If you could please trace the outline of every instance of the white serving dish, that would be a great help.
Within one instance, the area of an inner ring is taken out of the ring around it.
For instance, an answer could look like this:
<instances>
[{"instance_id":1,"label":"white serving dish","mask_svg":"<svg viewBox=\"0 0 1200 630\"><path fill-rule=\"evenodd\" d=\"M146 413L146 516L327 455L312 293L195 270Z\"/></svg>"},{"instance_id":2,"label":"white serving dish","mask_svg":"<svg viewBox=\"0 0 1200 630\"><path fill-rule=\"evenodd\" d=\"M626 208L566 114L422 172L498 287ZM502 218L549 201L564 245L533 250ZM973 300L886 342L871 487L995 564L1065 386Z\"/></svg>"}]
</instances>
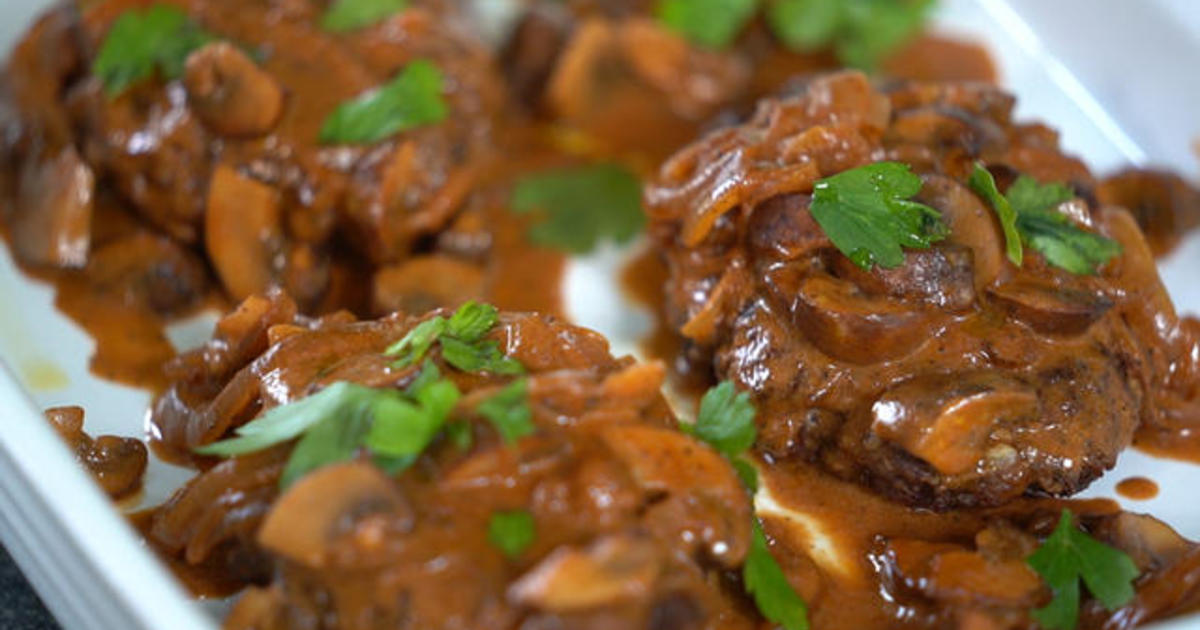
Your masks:
<instances>
[{"instance_id":1,"label":"white serving dish","mask_svg":"<svg viewBox=\"0 0 1200 630\"><path fill-rule=\"evenodd\" d=\"M4 417L0 438L0 537L65 630L214 630L217 616L188 597L81 470L39 414L44 407L79 403L87 409L88 432L141 435L148 394L94 378L86 369L93 341L54 308L52 290L19 274L6 250L0 248L0 409ZM939 19L944 29L986 42L1000 64L1004 83L1020 97L1019 115L1042 119L1063 131L1063 143L1102 173L1129 164L1161 164L1186 173L1195 173L1194 139L1200 136L1200 120L1192 107L1200 98L1200 76L1189 64L1200 58L1200 4L1192 0L1055 0L944 0ZM614 279L621 254L610 250L572 264L566 279L568 308L576 321L609 335L616 352L632 352L651 319L641 309L624 299ZM1124 502L1128 509L1156 514L1192 539L1200 539L1200 504L1194 491L1200 484L1200 466L1155 459L1130 450L1115 469L1086 493L1090 496L1115 497L1115 482L1137 474L1154 479L1162 489L1157 499L1145 502ZM1200 312L1200 288L1193 276L1200 267L1200 237L1192 237L1163 266L1163 275L1181 311ZM35 14L51 4L51 0L3 0L0 4L0 57L4 56ZM159 503L189 475L188 471L151 461L143 503ZM173 329L172 339L183 348L208 336L213 318L203 317ZM1173 630L1200 629L1200 615L1161 626Z\"/></svg>"}]
</instances>

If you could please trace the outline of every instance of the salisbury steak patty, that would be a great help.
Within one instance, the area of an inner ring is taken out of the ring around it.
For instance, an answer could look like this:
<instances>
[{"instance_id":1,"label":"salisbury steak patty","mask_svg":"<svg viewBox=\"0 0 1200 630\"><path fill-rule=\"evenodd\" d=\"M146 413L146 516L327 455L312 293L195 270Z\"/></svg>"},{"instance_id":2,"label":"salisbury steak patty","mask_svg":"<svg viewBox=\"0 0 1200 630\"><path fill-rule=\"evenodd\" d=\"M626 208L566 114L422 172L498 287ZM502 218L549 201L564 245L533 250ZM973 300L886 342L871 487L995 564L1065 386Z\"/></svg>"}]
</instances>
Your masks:
<instances>
[{"instance_id":1,"label":"salisbury steak patty","mask_svg":"<svg viewBox=\"0 0 1200 630\"><path fill-rule=\"evenodd\" d=\"M988 85L899 84L880 90L856 72L815 78L794 96L764 101L750 122L713 133L672 158L647 193L656 235L670 269L666 308L670 322L686 340L689 360L712 365L718 378L731 379L756 395L762 428L759 447L770 459L806 458L909 504L937 508L998 504L1026 492L1066 495L1076 492L1113 465L1141 422L1155 423L1189 391L1172 373L1192 373L1194 337L1175 317L1141 233L1127 211L1090 202L1094 181L1082 163L1059 152L1056 134L1043 126L1012 123L1013 98ZM881 160L909 164L923 182L916 199L940 212L950 234L930 249L908 249L900 267L862 269L839 251L809 212L814 184L821 178ZM1006 258L1004 236L991 208L967 186L968 177L977 162L985 163L1004 189L1019 175L1071 185L1080 196L1057 207L1082 229L1116 240L1124 252L1093 275L1069 273L1028 249L1021 267Z\"/></svg>"}]
</instances>

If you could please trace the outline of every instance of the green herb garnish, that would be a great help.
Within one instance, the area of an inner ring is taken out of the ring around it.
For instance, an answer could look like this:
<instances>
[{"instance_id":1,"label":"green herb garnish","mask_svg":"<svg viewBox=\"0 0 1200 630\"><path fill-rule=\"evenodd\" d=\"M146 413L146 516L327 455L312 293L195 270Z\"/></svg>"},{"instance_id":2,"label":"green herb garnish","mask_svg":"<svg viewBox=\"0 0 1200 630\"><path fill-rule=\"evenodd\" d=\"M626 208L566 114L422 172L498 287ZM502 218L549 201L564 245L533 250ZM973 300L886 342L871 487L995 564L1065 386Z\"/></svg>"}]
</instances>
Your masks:
<instances>
[{"instance_id":1,"label":"green herb garnish","mask_svg":"<svg viewBox=\"0 0 1200 630\"><path fill-rule=\"evenodd\" d=\"M641 201L641 185L637 177L623 167L611 163L591 166L559 169L525 177L516 184L510 202L513 211L521 214L538 213L542 219L529 229L529 237L532 242L578 254L590 253L602 239L610 239L618 243L626 243L638 233L644 222Z\"/></svg>"},{"instance_id":2,"label":"green herb garnish","mask_svg":"<svg viewBox=\"0 0 1200 630\"><path fill-rule=\"evenodd\" d=\"M511 558L519 557L535 540L536 532L535 522L532 514L525 510L516 510L507 512L496 512L491 516L488 526L488 540L495 547Z\"/></svg>"},{"instance_id":3,"label":"green herb garnish","mask_svg":"<svg viewBox=\"0 0 1200 630\"><path fill-rule=\"evenodd\" d=\"M1053 590L1053 599L1047 606L1033 611L1033 618L1046 630L1073 630L1078 622L1080 599L1080 579L1087 587L1089 592L1109 610L1114 611L1130 602L1135 594L1132 582L1141 574L1132 559L1124 552L1096 540L1077 527L1069 510L1064 509L1056 529L1026 561Z\"/></svg>"},{"instance_id":4,"label":"green herb garnish","mask_svg":"<svg viewBox=\"0 0 1200 630\"><path fill-rule=\"evenodd\" d=\"M754 421L756 411L747 392L737 392L732 382L726 381L712 388L703 396L695 425L683 425L686 431L693 434L729 458L737 458L752 446L756 438L756 427Z\"/></svg>"},{"instance_id":5,"label":"green herb garnish","mask_svg":"<svg viewBox=\"0 0 1200 630\"><path fill-rule=\"evenodd\" d=\"M994 210L1000 222L1006 241L1006 250L1007 256L1012 263L1019 266L1023 264L1023 248L1017 226L1017 214L1008 199L1000 193L993 177L989 171L977 163L967 182L973 190L988 201Z\"/></svg>"},{"instance_id":6,"label":"green herb garnish","mask_svg":"<svg viewBox=\"0 0 1200 630\"><path fill-rule=\"evenodd\" d=\"M430 378L430 363L407 391L372 388L346 382L337 382L310 396L272 409L238 429L235 437L195 449L198 454L228 457L254 452L300 437L282 473L280 484L284 489L312 470L334 463L351 459L363 448L369 450L384 469L396 473L415 460L439 434L460 396L453 383L438 376Z\"/></svg>"},{"instance_id":7,"label":"green herb garnish","mask_svg":"<svg viewBox=\"0 0 1200 630\"><path fill-rule=\"evenodd\" d=\"M756 520L753 527L751 545L747 555L743 569L743 579L746 589L753 598L759 610L767 620L782 626L786 630L808 630L807 605L786 579L786 575L770 552L768 543L760 523Z\"/></svg>"},{"instance_id":8,"label":"green herb garnish","mask_svg":"<svg viewBox=\"0 0 1200 630\"><path fill-rule=\"evenodd\" d=\"M879 162L852 169L818 181L815 185L810 212L836 247L863 269L868 269L874 264L887 268L899 267L904 261L903 247L925 249L946 237L949 231L938 211L926 205L909 200L921 190L922 180L906 165L894 162Z\"/></svg>"},{"instance_id":9,"label":"green herb garnish","mask_svg":"<svg viewBox=\"0 0 1200 630\"><path fill-rule=\"evenodd\" d=\"M1009 187L1007 194L1001 194L992 175L981 163L976 165L969 179L970 187L988 202L995 211L1004 231L1008 256L1015 265L1023 264L1023 247L1027 246L1042 254L1050 264L1075 274L1095 274L1101 266L1122 253L1122 247L1118 242L1080 228L1066 215L1054 209L1075 196L1068 186L1058 183L1042 184L1030 177L1022 175Z\"/></svg>"},{"instance_id":10,"label":"green herb garnish","mask_svg":"<svg viewBox=\"0 0 1200 630\"><path fill-rule=\"evenodd\" d=\"M520 363L504 355L497 341L483 338L498 323L498 310L491 305L468 302L460 307L449 319L437 316L419 323L400 340L385 350L384 354L398 358L392 365L398 368L408 367L423 359L436 342L441 347L443 359L457 369L467 372L486 372L509 375L522 374L524 370Z\"/></svg>"},{"instance_id":11,"label":"green herb garnish","mask_svg":"<svg viewBox=\"0 0 1200 630\"><path fill-rule=\"evenodd\" d=\"M831 46L845 65L868 70L874 69L888 54L911 38L921 27L934 4L933 0L767 0L767 22L779 39L789 48L802 52Z\"/></svg>"},{"instance_id":12,"label":"green herb garnish","mask_svg":"<svg viewBox=\"0 0 1200 630\"><path fill-rule=\"evenodd\" d=\"M734 41L757 10L758 0L662 0L657 7L657 18L669 28L683 36L693 43L705 47L718 49L727 47Z\"/></svg>"},{"instance_id":13,"label":"green herb garnish","mask_svg":"<svg viewBox=\"0 0 1200 630\"><path fill-rule=\"evenodd\" d=\"M182 76L185 62L191 52L213 40L214 36L200 28L182 11L172 6L158 4L141 11L132 9L124 12L115 21L106 36L93 63L92 71L103 83L109 97L117 97L133 84L151 78L157 70L164 78L175 79Z\"/></svg>"},{"instance_id":14,"label":"green herb garnish","mask_svg":"<svg viewBox=\"0 0 1200 630\"><path fill-rule=\"evenodd\" d=\"M320 21L321 27L327 31L336 32L345 32L369 26L405 9L408 5L408 0L337 0L325 12Z\"/></svg>"},{"instance_id":15,"label":"green herb garnish","mask_svg":"<svg viewBox=\"0 0 1200 630\"><path fill-rule=\"evenodd\" d=\"M505 443L512 444L521 438L534 433L536 429L532 421L532 412L528 400L528 382L524 379L518 379L505 387L492 397L479 404L477 412L489 420Z\"/></svg>"},{"instance_id":16,"label":"green herb garnish","mask_svg":"<svg viewBox=\"0 0 1200 630\"><path fill-rule=\"evenodd\" d=\"M324 122L319 139L323 144L371 144L405 130L440 122L448 116L449 108L443 97L443 74L437 66L428 60L418 60L410 63L388 84L365 93L340 105Z\"/></svg>"},{"instance_id":17,"label":"green herb garnish","mask_svg":"<svg viewBox=\"0 0 1200 630\"><path fill-rule=\"evenodd\" d=\"M755 408L747 393L738 393L731 382L726 381L712 388L703 396L695 425L681 424L681 429L703 440L727 458L743 483L752 494L758 490L758 471L745 455L756 439ZM760 612L767 620L780 625L786 630L808 630L807 606L798 593L792 588L780 566L772 555L760 521L756 517L753 522L751 544L743 569L743 581Z\"/></svg>"}]
</instances>

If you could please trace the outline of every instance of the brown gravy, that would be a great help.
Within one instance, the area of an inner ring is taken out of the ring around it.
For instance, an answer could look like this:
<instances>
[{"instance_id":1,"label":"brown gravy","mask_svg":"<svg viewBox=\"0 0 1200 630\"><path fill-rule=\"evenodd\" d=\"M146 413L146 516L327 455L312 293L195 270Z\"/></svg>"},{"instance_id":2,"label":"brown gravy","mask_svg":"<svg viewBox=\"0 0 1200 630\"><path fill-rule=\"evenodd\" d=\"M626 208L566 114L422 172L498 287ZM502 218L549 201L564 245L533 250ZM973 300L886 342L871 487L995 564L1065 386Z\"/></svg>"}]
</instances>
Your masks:
<instances>
[{"instance_id":1,"label":"brown gravy","mask_svg":"<svg viewBox=\"0 0 1200 630\"><path fill-rule=\"evenodd\" d=\"M1159 493L1159 487L1156 482L1148 478L1136 476L1124 479L1116 485L1116 490L1118 494L1125 498L1140 501L1145 501L1155 498Z\"/></svg>"},{"instance_id":2,"label":"brown gravy","mask_svg":"<svg viewBox=\"0 0 1200 630\"><path fill-rule=\"evenodd\" d=\"M861 630L928 627L928 621L909 608L888 603L877 568L872 563L873 552L879 540L897 538L931 541L969 541L993 519L1044 511L1052 515L1067 507L1079 515L1111 514L1120 510L1115 502L1108 500L1021 499L1002 508L987 510L958 510L942 513L905 507L803 465L774 465L762 475L763 484L778 503L798 517L764 515L765 530L774 538L783 568L808 603L812 628L855 628Z\"/></svg>"}]
</instances>

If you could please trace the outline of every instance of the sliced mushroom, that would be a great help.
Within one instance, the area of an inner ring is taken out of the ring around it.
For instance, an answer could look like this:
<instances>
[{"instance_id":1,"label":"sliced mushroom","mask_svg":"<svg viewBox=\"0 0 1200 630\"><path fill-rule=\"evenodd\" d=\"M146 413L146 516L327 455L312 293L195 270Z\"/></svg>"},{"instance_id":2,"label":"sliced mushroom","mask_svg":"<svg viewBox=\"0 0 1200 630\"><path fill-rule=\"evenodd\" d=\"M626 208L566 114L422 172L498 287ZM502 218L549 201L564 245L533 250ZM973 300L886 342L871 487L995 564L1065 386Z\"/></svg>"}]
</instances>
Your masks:
<instances>
[{"instance_id":1,"label":"sliced mushroom","mask_svg":"<svg viewBox=\"0 0 1200 630\"><path fill-rule=\"evenodd\" d=\"M1035 390L1020 382L988 372L923 376L903 383L885 392L871 406L871 432L923 460L945 475L956 475L970 471L983 461L1002 466L1017 456L1011 446L994 440L998 428L1007 421L1035 417L1039 409L1039 401Z\"/></svg>"},{"instance_id":2,"label":"sliced mushroom","mask_svg":"<svg viewBox=\"0 0 1200 630\"><path fill-rule=\"evenodd\" d=\"M1095 193L1102 204L1124 207L1132 214L1143 231L1156 256L1161 256L1167 253L1178 243L1181 236L1200 224L1200 192L1179 176L1168 172L1143 169L1128 169L1103 180Z\"/></svg>"},{"instance_id":3,"label":"sliced mushroom","mask_svg":"<svg viewBox=\"0 0 1200 630\"><path fill-rule=\"evenodd\" d=\"M993 211L968 189L959 182L941 175L928 175L923 177L923 187L916 199L940 211L950 230L949 242L965 246L971 250L977 290L981 290L1008 273L1003 236Z\"/></svg>"},{"instance_id":4,"label":"sliced mushroom","mask_svg":"<svg viewBox=\"0 0 1200 630\"><path fill-rule=\"evenodd\" d=\"M614 62L616 37L612 26L605 20L598 18L589 18L579 25L560 55L546 86L547 104L561 117L567 119L581 119L597 104L596 93L598 87L597 74L600 69Z\"/></svg>"},{"instance_id":5,"label":"sliced mushroom","mask_svg":"<svg viewBox=\"0 0 1200 630\"><path fill-rule=\"evenodd\" d=\"M348 538L361 554L369 555L382 538L368 531L379 526L378 518L386 519L387 526L405 530L411 528L413 517L410 507L392 480L371 464L359 461L328 466L306 476L290 488L275 504L260 528L257 539L265 549L310 568L321 569L330 566L336 541Z\"/></svg>"},{"instance_id":6,"label":"sliced mushroom","mask_svg":"<svg viewBox=\"0 0 1200 630\"><path fill-rule=\"evenodd\" d=\"M703 544L708 555L727 566L735 566L741 562L748 545L751 510L746 491L730 465L720 454L692 438L675 430L636 425L618 425L604 428L600 434L605 443L629 469L636 481L647 495L683 497L687 507L684 517L668 525L681 530L691 530Z\"/></svg>"},{"instance_id":7,"label":"sliced mushroom","mask_svg":"<svg viewBox=\"0 0 1200 630\"><path fill-rule=\"evenodd\" d=\"M80 268L87 263L90 249L95 179L91 168L83 162L74 147L67 147L51 160L27 162L21 173L15 210L10 219L12 233L9 242L19 260L25 264L63 268Z\"/></svg>"},{"instance_id":8,"label":"sliced mushroom","mask_svg":"<svg viewBox=\"0 0 1200 630\"><path fill-rule=\"evenodd\" d=\"M208 128L221 135L233 137L261 136L271 131L279 120L284 109L284 91L272 76L260 68L240 49L226 41L217 41L200 48L188 56L183 79L191 109Z\"/></svg>"},{"instance_id":9,"label":"sliced mushroom","mask_svg":"<svg viewBox=\"0 0 1200 630\"><path fill-rule=\"evenodd\" d=\"M630 69L643 81L667 96L674 110L685 116L699 118L710 115L721 105L730 102L742 92L750 77L750 68L744 58L689 45L685 38L661 25L660 21L642 18L631 18L621 23L617 30L617 43Z\"/></svg>"},{"instance_id":10,"label":"sliced mushroom","mask_svg":"<svg viewBox=\"0 0 1200 630\"><path fill-rule=\"evenodd\" d=\"M629 601L641 600L654 595L654 585L662 574L664 562L659 548L649 539L625 535L604 537L588 547L562 547L551 554L511 585L508 591L508 599L516 604L554 613L567 614Z\"/></svg>"},{"instance_id":11,"label":"sliced mushroom","mask_svg":"<svg viewBox=\"0 0 1200 630\"><path fill-rule=\"evenodd\" d=\"M442 255L431 255L412 258L402 263L382 268L375 274L373 303L376 312L383 313L397 312L422 313L440 307L455 307L469 300L480 298L484 293L485 273L479 265Z\"/></svg>"},{"instance_id":12,"label":"sliced mushroom","mask_svg":"<svg viewBox=\"0 0 1200 630\"><path fill-rule=\"evenodd\" d=\"M1056 287L1033 280L1021 279L990 288L987 295L1011 316L1043 334L1066 335L1082 334L1112 308L1114 302L1094 292Z\"/></svg>"},{"instance_id":13,"label":"sliced mushroom","mask_svg":"<svg viewBox=\"0 0 1200 630\"><path fill-rule=\"evenodd\" d=\"M140 488L148 459L148 452L145 444L138 439L104 435L93 438L83 431L84 410L76 406L49 408L44 415L71 449L79 463L83 465L109 496L116 499L130 495Z\"/></svg>"},{"instance_id":14,"label":"sliced mushroom","mask_svg":"<svg viewBox=\"0 0 1200 630\"><path fill-rule=\"evenodd\" d=\"M912 352L937 332L932 325L937 314L918 305L912 305L890 298L864 295L852 284L818 271L806 272L800 264L783 264L768 272L769 286L790 310L797 326L814 346L837 359L854 363L867 364L899 358Z\"/></svg>"},{"instance_id":15,"label":"sliced mushroom","mask_svg":"<svg viewBox=\"0 0 1200 630\"><path fill-rule=\"evenodd\" d=\"M241 299L266 291L275 283L272 269L274 254L280 247L282 239L280 193L272 187L239 173L230 165L220 164L214 171L209 187L205 220L205 245L213 265L231 297Z\"/></svg>"},{"instance_id":16,"label":"sliced mushroom","mask_svg":"<svg viewBox=\"0 0 1200 630\"><path fill-rule=\"evenodd\" d=\"M86 272L89 281L93 287L111 295L119 295L129 306L144 308L163 315L172 315L187 311L206 295L208 290L208 275L202 263L196 255L173 240L147 231L139 231L128 236L110 241L92 253Z\"/></svg>"},{"instance_id":17,"label":"sliced mushroom","mask_svg":"<svg viewBox=\"0 0 1200 630\"><path fill-rule=\"evenodd\" d=\"M945 245L926 250L912 250L905 252L905 263L893 269L874 268L866 271L844 256L832 256L832 266L838 276L849 280L868 294L887 296L918 302L952 311L962 311L971 307L975 301L974 271L971 250L961 245Z\"/></svg>"}]
</instances>

